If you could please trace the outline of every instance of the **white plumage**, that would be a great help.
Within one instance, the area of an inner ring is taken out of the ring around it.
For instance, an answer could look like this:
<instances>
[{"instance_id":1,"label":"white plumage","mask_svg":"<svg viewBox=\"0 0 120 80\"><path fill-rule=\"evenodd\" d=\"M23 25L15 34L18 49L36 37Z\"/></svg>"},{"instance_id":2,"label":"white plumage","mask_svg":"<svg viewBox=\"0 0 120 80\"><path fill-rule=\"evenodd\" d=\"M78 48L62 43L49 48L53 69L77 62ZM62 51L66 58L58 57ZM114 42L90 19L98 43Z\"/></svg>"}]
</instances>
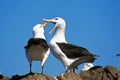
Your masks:
<instances>
[{"instance_id":1,"label":"white plumage","mask_svg":"<svg viewBox=\"0 0 120 80\"><path fill-rule=\"evenodd\" d=\"M87 63L83 66L82 71L86 71L95 66L91 63Z\"/></svg>"}]
</instances>

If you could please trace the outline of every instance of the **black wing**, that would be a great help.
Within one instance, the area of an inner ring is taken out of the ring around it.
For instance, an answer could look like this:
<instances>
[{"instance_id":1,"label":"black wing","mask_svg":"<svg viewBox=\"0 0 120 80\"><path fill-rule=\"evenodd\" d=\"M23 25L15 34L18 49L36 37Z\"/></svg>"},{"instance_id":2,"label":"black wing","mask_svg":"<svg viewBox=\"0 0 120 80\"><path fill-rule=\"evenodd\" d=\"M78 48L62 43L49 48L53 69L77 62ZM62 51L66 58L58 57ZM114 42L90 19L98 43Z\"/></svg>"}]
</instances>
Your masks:
<instances>
[{"instance_id":1,"label":"black wing","mask_svg":"<svg viewBox=\"0 0 120 80\"><path fill-rule=\"evenodd\" d=\"M57 43L57 44L60 48L65 54L68 58L79 58L80 57L92 55L93 54L89 53L89 51L85 48L77 46L72 44L64 43Z\"/></svg>"},{"instance_id":2,"label":"black wing","mask_svg":"<svg viewBox=\"0 0 120 80\"><path fill-rule=\"evenodd\" d=\"M45 40L41 38L30 38L28 41L27 45L23 48L28 49L32 46L35 45L40 45L46 48L48 48L49 47L46 41L47 40Z\"/></svg>"}]
</instances>

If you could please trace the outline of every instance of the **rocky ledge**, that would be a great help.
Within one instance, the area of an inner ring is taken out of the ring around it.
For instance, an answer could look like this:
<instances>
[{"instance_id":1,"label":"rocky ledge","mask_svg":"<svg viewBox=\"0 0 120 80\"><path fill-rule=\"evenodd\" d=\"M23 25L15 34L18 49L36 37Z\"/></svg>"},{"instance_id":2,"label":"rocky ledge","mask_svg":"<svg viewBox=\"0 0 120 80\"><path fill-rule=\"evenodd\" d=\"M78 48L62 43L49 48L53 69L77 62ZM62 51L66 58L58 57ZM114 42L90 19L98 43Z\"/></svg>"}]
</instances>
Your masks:
<instances>
[{"instance_id":1,"label":"rocky ledge","mask_svg":"<svg viewBox=\"0 0 120 80\"><path fill-rule=\"evenodd\" d=\"M103 68L99 66L96 66L87 71L83 71L78 74L76 73L71 72L60 74L56 77L49 76L45 74L38 74L36 73L32 74L20 75L22 76L18 75L14 75L11 79L2 75L0 75L0 80L120 80L120 71L116 68L112 66L109 65Z\"/></svg>"}]
</instances>

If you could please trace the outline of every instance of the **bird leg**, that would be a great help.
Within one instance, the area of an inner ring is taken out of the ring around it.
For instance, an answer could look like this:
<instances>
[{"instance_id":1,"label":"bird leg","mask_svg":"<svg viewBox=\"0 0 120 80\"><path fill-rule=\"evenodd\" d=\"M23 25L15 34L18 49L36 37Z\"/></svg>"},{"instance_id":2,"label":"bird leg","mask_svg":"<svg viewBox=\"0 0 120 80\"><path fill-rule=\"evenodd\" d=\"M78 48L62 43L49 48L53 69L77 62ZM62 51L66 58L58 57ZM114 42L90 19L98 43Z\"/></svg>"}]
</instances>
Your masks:
<instances>
[{"instance_id":1,"label":"bird leg","mask_svg":"<svg viewBox=\"0 0 120 80\"><path fill-rule=\"evenodd\" d=\"M70 69L70 72L75 73L75 69Z\"/></svg>"},{"instance_id":2,"label":"bird leg","mask_svg":"<svg viewBox=\"0 0 120 80\"><path fill-rule=\"evenodd\" d=\"M43 74L44 66L43 64L42 69L42 73L40 74Z\"/></svg>"},{"instance_id":3,"label":"bird leg","mask_svg":"<svg viewBox=\"0 0 120 80\"><path fill-rule=\"evenodd\" d=\"M75 73L75 69L68 69L64 72L66 73L71 72Z\"/></svg>"},{"instance_id":4,"label":"bird leg","mask_svg":"<svg viewBox=\"0 0 120 80\"><path fill-rule=\"evenodd\" d=\"M29 74L33 74L32 69L31 71L32 65L30 62L30 70Z\"/></svg>"},{"instance_id":5,"label":"bird leg","mask_svg":"<svg viewBox=\"0 0 120 80\"><path fill-rule=\"evenodd\" d=\"M66 74L68 72L68 68L65 72Z\"/></svg>"}]
</instances>

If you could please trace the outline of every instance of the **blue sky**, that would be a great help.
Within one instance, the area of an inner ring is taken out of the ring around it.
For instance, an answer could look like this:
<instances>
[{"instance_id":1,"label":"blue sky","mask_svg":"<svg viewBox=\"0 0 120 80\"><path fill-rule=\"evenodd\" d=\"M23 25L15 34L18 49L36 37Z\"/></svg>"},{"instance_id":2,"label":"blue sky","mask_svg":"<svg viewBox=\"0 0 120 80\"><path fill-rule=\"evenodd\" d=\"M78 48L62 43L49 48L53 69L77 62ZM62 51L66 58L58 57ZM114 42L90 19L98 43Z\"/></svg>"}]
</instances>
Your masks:
<instances>
[{"instance_id":1,"label":"blue sky","mask_svg":"<svg viewBox=\"0 0 120 80\"><path fill-rule=\"evenodd\" d=\"M120 71L120 57L115 56L117 52L120 52L120 1L118 0L65 0L35 0L0 0L0 38L0 45L1 43L0 50L1 50L0 55L0 71L5 75L9 77L16 74L23 75L28 73L29 71L29 65L25 55L24 48L24 47L27 43L27 40L32 37L32 30L33 26L39 23L43 23L42 18L48 18L61 17L65 19L66 21L67 26L66 31L66 40L70 43L87 48L92 53L100 55L100 56L94 63L94 65L98 65L102 66L111 65L117 67ZM51 53L46 64L45 65L44 73L51 76L56 76L56 75L64 72L65 70L63 66L60 61L55 58ZM40 73L41 71L41 63L39 62L33 62L32 70L35 72ZM45 28L45 33L47 41L49 42L52 37L53 36L48 34L53 25L49 23L49 26ZM79 73L83 65L80 65L78 71L77 69L77 73Z\"/></svg>"}]
</instances>

